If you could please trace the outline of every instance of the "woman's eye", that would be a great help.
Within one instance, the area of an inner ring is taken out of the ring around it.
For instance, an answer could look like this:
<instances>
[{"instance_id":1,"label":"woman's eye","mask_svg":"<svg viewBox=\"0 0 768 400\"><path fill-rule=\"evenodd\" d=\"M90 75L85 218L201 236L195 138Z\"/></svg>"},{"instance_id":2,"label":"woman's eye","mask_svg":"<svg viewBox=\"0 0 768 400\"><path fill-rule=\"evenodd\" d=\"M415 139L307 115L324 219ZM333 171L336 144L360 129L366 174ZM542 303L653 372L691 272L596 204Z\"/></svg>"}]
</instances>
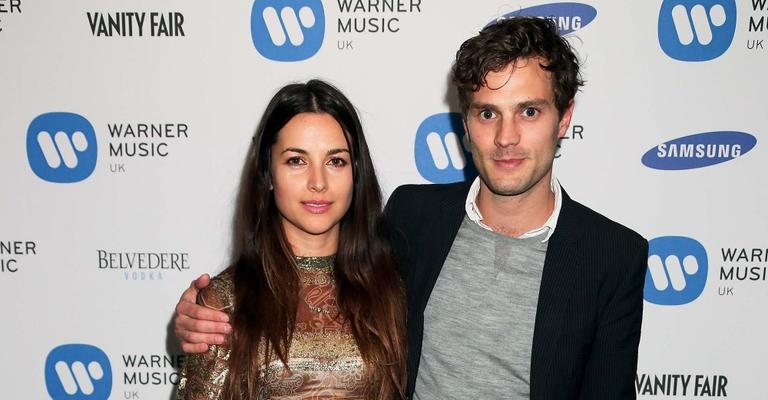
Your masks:
<instances>
[{"instance_id":1,"label":"woman's eye","mask_svg":"<svg viewBox=\"0 0 768 400\"><path fill-rule=\"evenodd\" d=\"M328 161L329 166L330 165L336 167L342 167L346 165L347 165L347 161L345 159L341 158L333 158Z\"/></svg>"},{"instance_id":2,"label":"woman's eye","mask_svg":"<svg viewBox=\"0 0 768 400\"><path fill-rule=\"evenodd\" d=\"M291 157L286 160L286 162L287 164L292 165L299 165L303 164L303 160L299 157Z\"/></svg>"}]
</instances>

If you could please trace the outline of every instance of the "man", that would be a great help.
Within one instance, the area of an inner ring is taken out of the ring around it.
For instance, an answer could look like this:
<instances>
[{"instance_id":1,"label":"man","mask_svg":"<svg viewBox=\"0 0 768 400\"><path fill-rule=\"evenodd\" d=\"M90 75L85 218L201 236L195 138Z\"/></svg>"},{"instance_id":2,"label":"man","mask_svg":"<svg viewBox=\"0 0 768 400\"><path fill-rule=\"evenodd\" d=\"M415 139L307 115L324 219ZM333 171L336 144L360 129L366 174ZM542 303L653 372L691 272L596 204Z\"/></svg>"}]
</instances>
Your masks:
<instances>
[{"instance_id":1,"label":"man","mask_svg":"<svg viewBox=\"0 0 768 400\"><path fill-rule=\"evenodd\" d=\"M392 242L408 293L408 396L417 399L478 398L583 399L633 399L642 312L642 295L648 244L641 236L570 199L551 173L558 140L566 133L573 111L575 93L581 84L576 56L551 20L520 17L497 22L464 43L457 53L453 71L468 142L479 177L472 182L442 185L408 185L397 188L390 198L385 213L392 228ZM190 318L213 319L211 313L193 305L196 288L205 285L204 279L186 291L177 308L176 328L187 352L206 349L195 342L211 342L227 326Z\"/></svg>"}]
</instances>

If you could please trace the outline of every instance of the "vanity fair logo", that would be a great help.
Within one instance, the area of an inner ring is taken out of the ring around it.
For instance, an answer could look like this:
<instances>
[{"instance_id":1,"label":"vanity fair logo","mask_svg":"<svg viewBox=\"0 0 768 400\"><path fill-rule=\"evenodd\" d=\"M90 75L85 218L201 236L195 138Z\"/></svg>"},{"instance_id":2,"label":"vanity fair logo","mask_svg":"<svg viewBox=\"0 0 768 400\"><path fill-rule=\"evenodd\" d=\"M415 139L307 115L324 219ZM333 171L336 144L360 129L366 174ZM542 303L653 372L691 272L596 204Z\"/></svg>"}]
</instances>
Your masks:
<instances>
[{"instance_id":1,"label":"vanity fair logo","mask_svg":"<svg viewBox=\"0 0 768 400\"><path fill-rule=\"evenodd\" d=\"M637 373L635 381L636 392L639 398L657 397L666 398L675 398L675 399L700 397L715 398L728 397L728 386L729 380L727 376L718 374L684 373L664 373L660 374L644 373Z\"/></svg>"},{"instance_id":2,"label":"vanity fair logo","mask_svg":"<svg viewBox=\"0 0 768 400\"><path fill-rule=\"evenodd\" d=\"M186 36L184 28L185 17L181 12L173 11L156 11L152 12L138 11L122 11L114 12L90 11L86 13L87 20L92 36L104 38L146 37L161 38L177 38Z\"/></svg>"}]
</instances>

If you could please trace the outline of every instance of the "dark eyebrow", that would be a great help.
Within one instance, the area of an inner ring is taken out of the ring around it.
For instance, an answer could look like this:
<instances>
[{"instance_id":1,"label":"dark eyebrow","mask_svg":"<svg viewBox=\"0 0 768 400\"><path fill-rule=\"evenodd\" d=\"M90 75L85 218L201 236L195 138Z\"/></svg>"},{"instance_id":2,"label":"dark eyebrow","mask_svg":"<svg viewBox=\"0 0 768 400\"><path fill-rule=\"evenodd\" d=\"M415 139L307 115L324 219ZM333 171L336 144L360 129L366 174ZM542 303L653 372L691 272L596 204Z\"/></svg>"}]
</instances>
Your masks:
<instances>
[{"instance_id":1,"label":"dark eyebrow","mask_svg":"<svg viewBox=\"0 0 768 400\"><path fill-rule=\"evenodd\" d=\"M287 152L293 152L303 154L307 154L309 153L305 150L300 148L289 147L282 151L280 154L283 154Z\"/></svg>"},{"instance_id":2,"label":"dark eyebrow","mask_svg":"<svg viewBox=\"0 0 768 400\"><path fill-rule=\"evenodd\" d=\"M517 110L521 110L525 109L529 107L537 107L542 108L551 105L550 101L546 99L531 99L533 100L524 101L517 104L515 106ZM469 106L470 109L475 110L481 110L488 109L495 112L499 112L500 111L499 107L493 104L485 103L471 103Z\"/></svg>"},{"instance_id":3,"label":"dark eyebrow","mask_svg":"<svg viewBox=\"0 0 768 400\"><path fill-rule=\"evenodd\" d=\"M327 152L327 155L335 155L337 154L347 152L345 153L350 153L350 151L348 149L344 148L335 148L337 149L332 149Z\"/></svg>"},{"instance_id":4,"label":"dark eyebrow","mask_svg":"<svg viewBox=\"0 0 768 400\"><path fill-rule=\"evenodd\" d=\"M300 148L290 147L282 151L280 154L283 154L287 152L292 152L306 155L309 153L305 150ZM325 154L329 155L333 155L346 152L346 153L350 153L349 149L343 148L334 148L336 149L331 149Z\"/></svg>"},{"instance_id":5,"label":"dark eyebrow","mask_svg":"<svg viewBox=\"0 0 768 400\"><path fill-rule=\"evenodd\" d=\"M492 104L484 103L471 103L469 106L470 109L475 110L483 110L488 109L495 112L499 112L500 111L498 107Z\"/></svg>"},{"instance_id":6,"label":"dark eyebrow","mask_svg":"<svg viewBox=\"0 0 768 400\"><path fill-rule=\"evenodd\" d=\"M525 109L529 107L537 107L541 108L545 106L547 106L551 104L551 102L545 99L533 99L535 100L526 101L522 102L517 105L517 108L520 110Z\"/></svg>"}]
</instances>

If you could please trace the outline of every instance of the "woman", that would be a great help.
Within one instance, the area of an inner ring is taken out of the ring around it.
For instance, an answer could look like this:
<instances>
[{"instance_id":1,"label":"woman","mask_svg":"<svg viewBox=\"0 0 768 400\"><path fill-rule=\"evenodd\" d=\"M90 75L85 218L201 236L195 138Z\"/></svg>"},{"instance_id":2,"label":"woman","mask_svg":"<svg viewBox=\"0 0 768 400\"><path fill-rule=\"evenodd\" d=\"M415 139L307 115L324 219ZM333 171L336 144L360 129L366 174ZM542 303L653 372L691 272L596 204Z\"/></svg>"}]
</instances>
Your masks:
<instances>
[{"instance_id":1,"label":"woman","mask_svg":"<svg viewBox=\"0 0 768 400\"><path fill-rule=\"evenodd\" d=\"M302 399L325 398L384 399L403 398L405 376L404 305L402 288L380 225L381 194L359 119L351 103L337 89L321 81L313 79L305 84L289 84L278 91L267 107L253 141L244 172L237 212L233 265L217 276L198 298L199 303L229 312L234 334L226 345L212 346L207 353L189 355L182 372L178 399Z\"/></svg>"}]
</instances>

